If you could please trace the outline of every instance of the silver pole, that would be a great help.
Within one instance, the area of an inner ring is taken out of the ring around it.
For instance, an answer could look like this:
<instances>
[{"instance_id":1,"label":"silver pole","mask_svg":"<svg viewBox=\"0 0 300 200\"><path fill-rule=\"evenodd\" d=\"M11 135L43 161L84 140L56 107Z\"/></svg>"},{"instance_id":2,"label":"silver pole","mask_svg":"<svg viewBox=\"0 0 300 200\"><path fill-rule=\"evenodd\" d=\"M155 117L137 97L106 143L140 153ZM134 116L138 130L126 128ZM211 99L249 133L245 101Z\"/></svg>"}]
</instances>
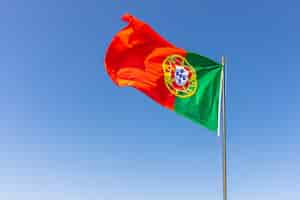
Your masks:
<instances>
[{"instance_id":1,"label":"silver pole","mask_svg":"<svg viewBox=\"0 0 300 200\"><path fill-rule=\"evenodd\" d=\"M222 56L221 63L223 68L222 71L222 77L223 75L222 84L222 157L223 175L223 200L227 200L227 152L226 139L227 141L226 134L226 124L225 99L225 60L224 56Z\"/></svg>"}]
</instances>

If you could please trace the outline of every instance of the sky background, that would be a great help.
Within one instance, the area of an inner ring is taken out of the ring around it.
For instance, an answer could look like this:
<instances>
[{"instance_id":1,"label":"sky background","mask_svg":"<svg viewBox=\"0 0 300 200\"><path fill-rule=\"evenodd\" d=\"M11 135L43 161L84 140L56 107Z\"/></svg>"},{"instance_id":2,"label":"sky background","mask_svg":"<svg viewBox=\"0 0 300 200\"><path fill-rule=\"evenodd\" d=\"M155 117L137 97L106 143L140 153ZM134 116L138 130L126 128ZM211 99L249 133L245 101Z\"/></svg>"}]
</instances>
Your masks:
<instances>
[{"instance_id":1,"label":"sky background","mask_svg":"<svg viewBox=\"0 0 300 200\"><path fill-rule=\"evenodd\" d=\"M184 200L218 200L222 198L221 149L221 139L206 129L159 106L147 97L131 88L117 88L105 73L103 62L105 51L114 34L125 25L119 18L127 11L152 25L160 34L179 47L220 60L221 54L227 57L228 171L228 195L230 200L283 200L300 198L300 125L299 54L300 50L299 1L264 1L260 0L246 1L215 1L209 0L163 1L159 0L143 1L40 1L2 0L0 4L0 159L0 200L7 200L81 200L85 199L114 200Z\"/></svg>"}]
</instances>

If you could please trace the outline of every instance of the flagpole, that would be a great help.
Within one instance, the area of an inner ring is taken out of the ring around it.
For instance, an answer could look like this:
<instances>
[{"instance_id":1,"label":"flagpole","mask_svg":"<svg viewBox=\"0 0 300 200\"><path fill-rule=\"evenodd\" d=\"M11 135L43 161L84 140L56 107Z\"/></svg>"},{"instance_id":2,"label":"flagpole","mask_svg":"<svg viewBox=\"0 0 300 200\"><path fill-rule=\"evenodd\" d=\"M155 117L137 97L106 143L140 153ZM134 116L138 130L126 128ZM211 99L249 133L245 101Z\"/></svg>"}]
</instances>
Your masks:
<instances>
[{"instance_id":1,"label":"flagpole","mask_svg":"<svg viewBox=\"0 0 300 200\"><path fill-rule=\"evenodd\" d=\"M221 60L222 68L222 125L222 159L223 177L223 200L227 200L227 148L226 139L227 141L226 132L226 121L225 102L225 62L225 58L223 55Z\"/></svg>"}]
</instances>

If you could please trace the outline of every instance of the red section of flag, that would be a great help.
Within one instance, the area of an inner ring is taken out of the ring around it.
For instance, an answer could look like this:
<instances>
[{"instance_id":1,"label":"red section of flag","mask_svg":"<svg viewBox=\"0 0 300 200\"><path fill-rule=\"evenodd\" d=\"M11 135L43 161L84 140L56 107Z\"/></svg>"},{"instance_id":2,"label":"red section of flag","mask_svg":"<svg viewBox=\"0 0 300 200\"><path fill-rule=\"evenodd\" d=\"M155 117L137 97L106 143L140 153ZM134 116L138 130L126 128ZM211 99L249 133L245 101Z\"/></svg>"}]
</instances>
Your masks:
<instances>
[{"instance_id":1,"label":"red section of flag","mask_svg":"<svg viewBox=\"0 0 300 200\"><path fill-rule=\"evenodd\" d=\"M107 51L105 59L105 64L107 72L113 81L120 86L131 86L141 91L162 105L172 110L173 108L175 97L169 92L164 83L164 78L162 66L163 61L169 54L178 54L183 56L187 55L185 51L176 47L167 41L153 30L150 26L130 15L127 14L122 17L123 20L128 22L128 25L116 34L111 43Z\"/></svg>"}]
</instances>

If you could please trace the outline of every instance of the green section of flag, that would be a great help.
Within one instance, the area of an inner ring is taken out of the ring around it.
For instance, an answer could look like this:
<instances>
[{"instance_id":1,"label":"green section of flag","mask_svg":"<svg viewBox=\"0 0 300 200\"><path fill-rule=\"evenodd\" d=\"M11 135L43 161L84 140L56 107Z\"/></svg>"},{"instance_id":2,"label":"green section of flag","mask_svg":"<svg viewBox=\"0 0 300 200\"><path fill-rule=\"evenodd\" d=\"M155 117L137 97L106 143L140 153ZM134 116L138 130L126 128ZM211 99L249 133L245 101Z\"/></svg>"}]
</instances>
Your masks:
<instances>
[{"instance_id":1,"label":"green section of flag","mask_svg":"<svg viewBox=\"0 0 300 200\"><path fill-rule=\"evenodd\" d=\"M196 71L197 76L198 86L196 93L192 97L184 98L176 97L175 101L174 110L178 113L194 121L203 125L211 130L217 130L218 126L218 116L220 88L220 81L222 69L222 65L210 59L200 55L192 53L187 53L186 58L189 63L193 66Z\"/></svg>"}]
</instances>

